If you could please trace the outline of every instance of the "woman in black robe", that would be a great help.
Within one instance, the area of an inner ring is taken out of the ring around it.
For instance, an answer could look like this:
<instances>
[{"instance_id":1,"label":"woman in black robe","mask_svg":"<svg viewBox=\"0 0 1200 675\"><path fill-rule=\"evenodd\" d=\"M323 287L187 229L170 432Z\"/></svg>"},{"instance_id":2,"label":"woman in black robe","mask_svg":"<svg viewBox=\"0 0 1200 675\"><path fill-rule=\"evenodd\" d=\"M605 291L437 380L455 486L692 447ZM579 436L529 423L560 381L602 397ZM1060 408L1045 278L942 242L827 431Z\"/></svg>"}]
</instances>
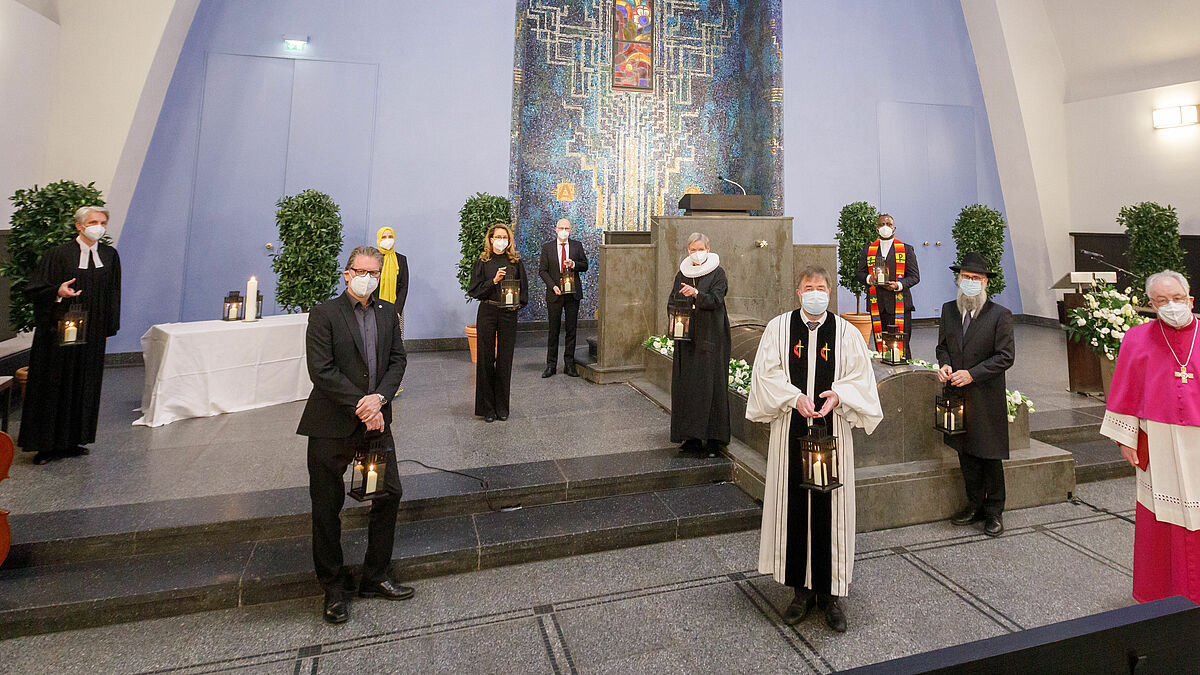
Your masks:
<instances>
[{"instance_id":1,"label":"woman in black robe","mask_svg":"<svg viewBox=\"0 0 1200 675\"><path fill-rule=\"evenodd\" d=\"M725 298L728 288L725 271L720 266L719 256L709 250L709 239L701 233L692 233L688 240L688 253L675 277L669 299L668 312L675 303L691 304L690 341L676 341L672 369L671 441L681 443L684 454L698 454L706 452L714 457L730 440L730 416L727 389L731 345L730 326L725 306Z\"/></svg>"},{"instance_id":2,"label":"woman in black robe","mask_svg":"<svg viewBox=\"0 0 1200 675\"><path fill-rule=\"evenodd\" d=\"M34 307L34 334L18 443L23 450L36 452L34 463L39 465L62 457L88 455L87 444L94 442L98 419L106 340L119 329L121 269L116 249L99 242L108 219L108 211L99 207L83 207L76 214L77 239L46 251L22 290ZM82 330L76 329L75 340L69 344L61 344L59 322L78 310L87 313Z\"/></svg>"},{"instance_id":3,"label":"woman in black robe","mask_svg":"<svg viewBox=\"0 0 1200 675\"><path fill-rule=\"evenodd\" d=\"M485 422L506 421L510 413L509 396L518 311L528 303L528 292L526 271L514 246L512 231L508 225L500 223L492 226L487 233L484 250L479 261L475 263L468 292L470 296L480 300L477 316L477 365L475 415L483 417ZM519 280L519 292L513 295L515 306L508 306L502 284L504 280Z\"/></svg>"}]
</instances>

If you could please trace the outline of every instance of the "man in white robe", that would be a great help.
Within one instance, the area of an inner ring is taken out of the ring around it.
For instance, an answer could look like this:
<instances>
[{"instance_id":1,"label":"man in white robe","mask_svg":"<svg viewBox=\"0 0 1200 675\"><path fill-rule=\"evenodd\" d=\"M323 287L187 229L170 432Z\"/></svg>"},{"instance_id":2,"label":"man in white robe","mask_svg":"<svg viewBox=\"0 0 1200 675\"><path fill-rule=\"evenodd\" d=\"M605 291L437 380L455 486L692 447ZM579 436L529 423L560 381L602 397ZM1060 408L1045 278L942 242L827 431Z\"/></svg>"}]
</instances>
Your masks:
<instances>
[{"instance_id":1,"label":"man in white robe","mask_svg":"<svg viewBox=\"0 0 1200 675\"><path fill-rule=\"evenodd\" d=\"M1200 384L1195 376L1200 370L1200 353L1196 353L1200 324L1195 317L1187 279L1180 274L1169 270L1150 276L1145 285L1149 301L1159 319L1133 328L1124 334L1100 433L1117 442L1123 455L1136 469L1137 495L1132 596L1141 603L1180 594L1200 603Z\"/></svg>"},{"instance_id":2,"label":"man in white robe","mask_svg":"<svg viewBox=\"0 0 1200 675\"><path fill-rule=\"evenodd\" d=\"M834 287L831 275L825 269L810 267L803 270L798 294L803 308L774 317L766 327L756 355L745 418L771 425L758 570L795 589L795 597L783 616L790 625L800 622L815 604L824 610L828 626L841 633L846 630L846 618L837 598L847 596L853 568L855 531L854 452L851 428L860 427L871 433L883 417L866 341L853 325L827 311L829 293ZM830 492L811 491L797 485L800 480L799 439L816 424L832 432L838 443L837 474L843 486Z\"/></svg>"}]
</instances>

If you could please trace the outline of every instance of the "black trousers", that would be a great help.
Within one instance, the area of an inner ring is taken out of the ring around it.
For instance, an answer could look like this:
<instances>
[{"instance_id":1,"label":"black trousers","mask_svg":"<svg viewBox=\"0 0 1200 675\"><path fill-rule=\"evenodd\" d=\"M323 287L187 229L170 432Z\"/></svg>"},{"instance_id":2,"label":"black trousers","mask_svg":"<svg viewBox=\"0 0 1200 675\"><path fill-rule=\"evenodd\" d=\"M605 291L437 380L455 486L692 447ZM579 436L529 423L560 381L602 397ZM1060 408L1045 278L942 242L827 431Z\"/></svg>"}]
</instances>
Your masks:
<instances>
[{"instance_id":1,"label":"black trousers","mask_svg":"<svg viewBox=\"0 0 1200 675\"><path fill-rule=\"evenodd\" d=\"M307 456L312 506L313 540L312 545L315 570L319 582L327 592L339 592L348 586L351 576L343 561L340 512L346 497L344 478L346 468L353 459L356 448L361 446L365 430L361 427L350 438L309 438ZM397 514L402 491L390 429L384 432L389 441L389 460L384 472L384 483L388 496L372 500L368 521L368 542L360 581L365 585L386 580L392 556Z\"/></svg>"},{"instance_id":2,"label":"black trousers","mask_svg":"<svg viewBox=\"0 0 1200 675\"><path fill-rule=\"evenodd\" d=\"M1005 501L1005 486L1002 460L976 457L960 451L959 456L968 505L976 511L988 516L997 516L1003 512Z\"/></svg>"},{"instance_id":3,"label":"black trousers","mask_svg":"<svg viewBox=\"0 0 1200 675\"><path fill-rule=\"evenodd\" d=\"M517 312L507 310L482 302L477 313L477 350L475 416L495 415L507 417L510 412L510 389L513 357L517 324Z\"/></svg>"},{"instance_id":4,"label":"black trousers","mask_svg":"<svg viewBox=\"0 0 1200 675\"><path fill-rule=\"evenodd\" d=\"M579 303L578 295L574 294L558 296L552 294L547 297L548 324L547 361L548 366L556 366L557 362L560 325L565 328L565 346L563 360L565 364L573 364L575 360ZM566 316L565 326L563 326L562 317L564 311Z\"/></svg>"}]
</instances>

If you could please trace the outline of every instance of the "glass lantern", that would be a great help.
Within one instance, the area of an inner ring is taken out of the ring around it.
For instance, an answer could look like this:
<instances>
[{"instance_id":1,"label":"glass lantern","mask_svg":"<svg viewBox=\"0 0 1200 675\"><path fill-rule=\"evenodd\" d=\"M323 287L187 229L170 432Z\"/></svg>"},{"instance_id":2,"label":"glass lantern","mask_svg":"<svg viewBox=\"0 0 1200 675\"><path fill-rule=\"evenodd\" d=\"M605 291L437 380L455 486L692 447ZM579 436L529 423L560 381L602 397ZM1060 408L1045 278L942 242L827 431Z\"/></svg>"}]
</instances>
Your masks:
<instances>
[{"instance_id":1,"label":"glass lantern","mask_svg":"<svg viewBox=\"0 0 1200 675\"><path fill-rule=\"evenodd\" d=\"M58 343L62 346L86 345L86 332L88 317L88 311L79 304L73 304L63 316L58 320Z\"/></svg>"},{"instance_id":2,"label":"glass lantern","mask_svg":"<svg viewBox=\"0 0 1200 675\"><path fill-rule=\"evenodd\" d=\"M964 416L965 404L965 395L954 387L946 386L942 394L936 397L935 410L935 429L945 434L953 436L966 433Z\"/></svg>"},{"instance_id":3,"label":"glass lantern","mask_svg":"<svg viewBox=\"0 0 1200 675\"><path fill-rule=\"evenodd\" d=\"M242 319L243 303L242 298L239 291L230 291L224 301L222 316L222 320L227 321L236 321Z\"/></svg>"},{"instance_id":4,"label":"glass lantern","mask_svg":"<svg viewBox=\"0 0 1200 675\"><path fill-rule=\"evenodd\" d=\"M381 433L378 436L367 441L356 451L351 466L350 487L348 493L351 498L361 502L386 496L385 475L389 455L387 445Z\"/></svg>"},{"instance_id":5,"label":"glass lantern","mask_svg":"<svg viewBox=\"0 0 1200 675\"><path fill-rule=\"evenodd\" d=\"M884 285L888 283L888 271L886 267L881 265L876 265L872 267L870 281L877 285Z\"/></svg>"},{"instance_id":6,"label":"glass lantern","mask_svg":"<svg viewBox=\"0 0 1200 675\"><path fill-rule=\"evenodd\" d=\"M263 295L261 291L257 292L256 305L256 319L262 319L263 302Z\"/></svg>"},{"instance_id":7,"label":"glass lantern","mask_svg":"<svg viewBox=\"0 0 1200 675\"><path fill-rule=\"evenodd\" d=\"M520 281L517 279L510 279L506 278L500 281L500 306L505 309L517 308L520 303Z\"/></svg>"},{"instance_id":8,"label":"glass lantern","mask_svg":"<svg viewBox=\"0 0 1200 675\"><path fill-rule=\"evenodd\" d=\"M568 269L561 271L560 276L559 287L563 295L572 295L576 293L576 284L573 271Z\"/></svg>"},{"instance_id":9,"label":"glass lantern","mask_svg":"<svg viewBox=\"0 0 1200 675\"><path fill-rule=\"evenodd\" d=\"M828 433L820 426L810 427L809 435L799 439L802 477L800 487L819 492L828 492L841 487L838 472L838 450L836 438Z\"/></svg>"},{"instance_id":10,"label":"glass lantern","mask_svg":"<svg viewBox=\"0 0 1200 675\"><path fill-rule=\"evenodd\" d=\"M882 332L882 341L883 345L882 360L883 364L892 366L903 365L909 363L905 346L905 336L903 332L893 331L886 331Z\"/></svg>"},{"instance_id":11,"label":"glass lantern","mask_svg":"<svg viewBox=\"0 0 1200 675\"><path fill-rule=\"evenodd\" d=\"M693 310L691 302L677 302L671 304L668 310L668 337L676 341L691 341L691 322Z\"/></svg>"}]
</instances>

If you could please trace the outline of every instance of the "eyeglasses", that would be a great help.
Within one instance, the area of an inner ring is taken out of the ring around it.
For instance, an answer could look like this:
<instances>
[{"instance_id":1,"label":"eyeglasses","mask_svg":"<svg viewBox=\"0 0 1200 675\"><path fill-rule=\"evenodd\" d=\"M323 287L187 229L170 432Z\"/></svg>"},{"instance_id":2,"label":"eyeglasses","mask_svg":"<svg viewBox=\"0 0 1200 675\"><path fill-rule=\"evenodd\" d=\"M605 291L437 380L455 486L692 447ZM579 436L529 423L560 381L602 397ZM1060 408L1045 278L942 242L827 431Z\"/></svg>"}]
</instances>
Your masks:
<instances>
[{"instance_id":1,"label":"eyeglasses","mask_svg":"<svg viewBox=\"0 0 1200 675\"><path fill-rule=\"evenodd\" d=\"M381 271L377 270L366 270L355 268L350 268L349 271L356 277L364 276L369 274L371 276L377 279L381 276Z\"/></svg>"}]
</instances>

